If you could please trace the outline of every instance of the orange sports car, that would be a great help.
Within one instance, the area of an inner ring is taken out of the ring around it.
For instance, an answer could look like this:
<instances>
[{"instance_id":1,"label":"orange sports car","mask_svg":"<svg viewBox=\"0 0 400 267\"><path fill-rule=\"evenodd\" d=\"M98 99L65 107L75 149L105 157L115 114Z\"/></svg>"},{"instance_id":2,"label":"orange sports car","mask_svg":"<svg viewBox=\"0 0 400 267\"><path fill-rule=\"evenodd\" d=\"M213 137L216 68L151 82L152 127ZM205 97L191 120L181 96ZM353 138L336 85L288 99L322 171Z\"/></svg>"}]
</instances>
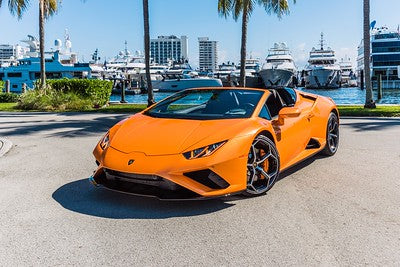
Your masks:
<instances>
[{"instance_id":1,"label":"orange sports car","mask_svg":"<svg viewBox=\"0 0 400 267\"><path fill-rule=\"evenodd\" d=\"M288 88L275 89L235 88L197 88L179 92L157 103L151 107L118 123L109 130L96 146L93 152L98 166L90 180L94 185L102 185L110 189L140 195L154 196L163 199L180 199L217 197L240 193L250 196L260 195L268 191L276 182L281 171L319 152L329 156L336 154L339 142L339 113L332 99Z\"/></svg>"}]
</instances>

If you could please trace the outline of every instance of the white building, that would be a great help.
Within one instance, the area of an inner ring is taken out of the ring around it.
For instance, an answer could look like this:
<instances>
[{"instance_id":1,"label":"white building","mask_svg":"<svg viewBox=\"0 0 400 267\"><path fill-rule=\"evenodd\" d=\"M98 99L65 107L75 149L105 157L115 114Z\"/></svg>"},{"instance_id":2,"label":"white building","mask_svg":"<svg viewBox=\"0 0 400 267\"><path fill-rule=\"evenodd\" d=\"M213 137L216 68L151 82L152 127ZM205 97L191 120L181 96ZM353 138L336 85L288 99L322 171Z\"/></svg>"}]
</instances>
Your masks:
<instances>
[{"instance_id":1,"label":"white building","mask_svg":"<svg viewBox=\"0 0 400 267\"><path fill-rule=\"evenodd\" d=\"M200 70L205 71L214 71L217 69L218 65L218 57L217 53L218 47L218 42L216 41L210 41L208 37L200 37L199 39L198 37L199 45L199 66Z\"/></svg>"},{"instance_id":2,"label":"white building","mask_svg":"<svg viewBox=\"0 0 400 267\"><path fill-rule=\"evenodd\" d=\"M188 61L188 40L187 36L182 36L179 38L173 35L168 36L160 36L156 39L151 39L150 44L150 55L154 62L160 64L167 64L169 60L176 61Z\"/></svg>"},{"instance_id":3,"label":"white building","mask_svg":"<svg viewBox=\"0 0 400 267\"><path fill-rule=\"evenodd\" d=\"M15 58L16 54L15 47L12 45L5 44L1 44L0 47L0 60L10 60L11 58Z\"/></svg>"}]
</instances>

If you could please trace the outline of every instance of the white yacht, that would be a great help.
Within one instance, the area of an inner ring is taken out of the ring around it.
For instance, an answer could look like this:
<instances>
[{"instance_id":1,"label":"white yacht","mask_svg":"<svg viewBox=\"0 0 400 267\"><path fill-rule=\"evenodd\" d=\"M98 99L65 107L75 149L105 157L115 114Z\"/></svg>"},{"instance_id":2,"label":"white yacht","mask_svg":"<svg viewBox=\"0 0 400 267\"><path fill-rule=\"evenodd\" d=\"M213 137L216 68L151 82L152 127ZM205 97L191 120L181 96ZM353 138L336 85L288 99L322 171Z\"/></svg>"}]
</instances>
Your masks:
<instances>
[{"instance_id":1,"label":"white yacht","mask_svg":"<svg viewBox=\"0 0 400 267\"><path fill-rule=\"evenodd\" d=\"M190 78L184 77L180 78L179 76L174 79L154 80L152 82L153 88L161 92L174 92L183 90L191 88L206 87L222 87L222 82L220 79L207 77L196 77Z\"/></svg>"},{"instance_id":2,"label":"white yacht","mask_svg":"<svg viewBox=\"0 0 400 267\"><path fill-rule=\"evenodd\" d=\"M262 78L264 83L266 87L284 87L289 86L292 82L297 70L294 61L286 43L275 43L273 48L271 48L264 64L259 72L260 77Z\"/></svg>"},{"instance_id":3,"label":"white yacht","mask_svg":"<svg viewBox=\"0 0 400 267\"><path fill-rule=\"evenodd\" d=\"M133 78L137 79L142 71L145 69L145 63L144 57L140 51L136 51L133 55L127 48L127 43L125 40L125 49L119 52L117 56L105 63L105 68L109 77L113 77L126 76L130 75Z\"/></svg>"},{"instance_id":4,"label":"white yacht","mask_svg":"<svg viewBox=\"0 0 400 267\"><path fill-rule=\"evenodd\" d=\"M340 67L335 57L335 53L329 46L326 50L324 47L324 36L321 32L320 49L312 48L312 49L308 63L304 71L304 79L306 88L319 89L332 89L340 87L341 79L341 72Z\"/></svg>"},{"instance_id":5,"label":"white yacht","mask_svg":"<svg viewBox=\"0 0 400 267\"><path fill-rule=\"evenodd\" d=\"M222 63L222 64L218 66L218 70L214 71L214 76L218 78L225 78L229 75L230 75L237 70L237 69L236 65L232 62L228 62L226 63Z\"/></svg>"},{"instance_id":6,"label":"white yacht","mask_svg":"<svg viewBox=\"0 0 400 267\"><path fill-rule=\"evenodd\" d=\"M341 71L341 78L342 76L341 83L342 87L356 87L357 85L357 79L354 71L353 70L353 66L350 59L346 57L346 59L343 59L343 57L339 63Z\"/></svg>"},{"instance_id":7,"label":"white yacht","mask_svg":"<svg viewBox=\"0 0 400 267\"><path fill-rule=\"evenodd\" d=\"M190 64L187 62L173 62L171 67L170 67L165 71L165 75L169 76L178 75L189 75L193 77L194 76L198 76L198 72L194 71Z\"/></svg>"},{"instance_id":8,"label":"white yacht","mask_svg":"<svg viewBox=\"0 0 400 267\"><path fill-rule=\"evenodd\" d=\"M220 79L208 77L199 77L198 72L194 71L188 63L184 62L185 63L174 63L172 67L167 70L162 76L162 80L152 80L153 88L161 92L174 92L183 90L191 88L202 87L221 87L222 83Z\"/></svg>"},{"instance_id":9,"label":"white yacht","mask_svg":"<svg viewBox=\"0 0 400 267\"><path fill-rule=\"evenodd\" d=\"M260 60L258 59L254 59L250 57L251 58L246 59L245 62L245 76L248 77L252 77L256 76L260 69ZM240 62L237 67L236 71L233 72L233 75L240 77L240 72L241 66Z\"/></svg>"}]
</instances>

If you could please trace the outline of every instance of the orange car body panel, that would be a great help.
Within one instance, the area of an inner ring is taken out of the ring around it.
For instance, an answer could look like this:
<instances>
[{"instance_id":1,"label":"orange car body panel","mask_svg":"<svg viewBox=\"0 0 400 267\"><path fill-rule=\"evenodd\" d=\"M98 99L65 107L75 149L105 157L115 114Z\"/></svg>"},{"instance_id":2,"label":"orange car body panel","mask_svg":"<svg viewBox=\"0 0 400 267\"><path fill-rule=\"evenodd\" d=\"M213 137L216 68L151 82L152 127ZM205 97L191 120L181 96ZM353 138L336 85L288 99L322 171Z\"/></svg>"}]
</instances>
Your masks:
<instances>
[{"instance_id":1,"label":"orange car body panel","mask_svg":"<svg viewBox=\"0 0 400 267\"><path fill-rule=\"evenodd\" d=\"M271 93L267 90L245 88L251 90L262 90L264 93L251 118L239 119L209 120L195 120L155 118L143 114L146 110L133 116L117 124L109 130L110 146L104 150L100 146L100 141L96 146L93 153L99 165L95 173L95 178L106 168L121 172L159 176L194 192L203 197L211 197L227 195L244 191L247 185L247 158L251 144L255 137L261 133L268 132L273 139L280 156L280 170L285 169L318 152L324 148L326 140L326 128L329 115L332 111L338 113L336 106L332 100L327 98L296 91L297 97L296 104L289 109L297 109L301 112L295 117L284 118L284 123L280 124L277 119L273 120L266 120L258 116L265 102ZM209 169L225 179L229 183L229 187L222 189L212 189L184 175L184 173L195 171ZM226 140L227 142L210 156L188 160L181 153ZM319 141L321 147L314 149L305 149L311 137ZM128 165L127 161L134 159L134 164Z\"/></svg>"}]
</instances>

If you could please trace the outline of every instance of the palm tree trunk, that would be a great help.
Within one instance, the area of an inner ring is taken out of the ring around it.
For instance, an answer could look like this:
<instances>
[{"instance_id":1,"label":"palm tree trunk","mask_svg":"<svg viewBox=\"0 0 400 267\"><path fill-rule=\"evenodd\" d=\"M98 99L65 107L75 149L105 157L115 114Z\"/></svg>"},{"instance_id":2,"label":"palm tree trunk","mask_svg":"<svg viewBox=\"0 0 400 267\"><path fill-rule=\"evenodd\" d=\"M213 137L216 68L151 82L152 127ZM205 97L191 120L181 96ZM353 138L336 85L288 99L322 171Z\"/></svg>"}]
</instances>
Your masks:
<instances>
[{"instance_id":1,"label":"palm tree trunk","mask_svg":"<svg viewBox=\"0 0 400 267\"><path fill-rule=\"evenodd\" d=\"M43 88L46 86L46 80L45 59L45 39L44 34L45 36L44 29L45 19L44 0L40 0L39 3L39 27L40 47L40 71L41 75L40 76L41 78L40 87Z\"/></svg>"},{"instance_id":2,"label":"palm tree trunk","mask_svg":"<svg viewBox=\"0 0 400 267\"><path fill-rule=\"evenodd\" d=\"M363 30L364 40L364 73L365 81L366 95L365 108L376 108L375 104L373 100L372 91L371 77L370 60L370 52L371 54L370 47L370 0L364 0L364 6L363 10L364 16Z\"/></svg>"},{"instance_id":3,"label":"palm tree trunk","mask_svg":"<svg viewBox=\"0 0 400 267\"><path fill-rule=\"evenodd\" d=\"M242 88L246 86L246 75L245 71L246 63L246 53L247 35L248 15L248 7L246 3L243 9L242 20L242 30L241 49L241 59L240 76L240 80L239 84Z\"/></svg>"},{"instance_id":4,"label":"palm tree trunk","mask_svg":"<svg viewBox=\"0 0 400 267\"><path fill-rule=\"evenodd\" d=\"M149 19L148 0L143 0L143 6L144 28L144 40L145 60L145 64L146 78L148 97L148 106L150 106L154 104L155 103L153 90L151 81L150 68L150 46Z\"/></svg>"}]
</instances>

